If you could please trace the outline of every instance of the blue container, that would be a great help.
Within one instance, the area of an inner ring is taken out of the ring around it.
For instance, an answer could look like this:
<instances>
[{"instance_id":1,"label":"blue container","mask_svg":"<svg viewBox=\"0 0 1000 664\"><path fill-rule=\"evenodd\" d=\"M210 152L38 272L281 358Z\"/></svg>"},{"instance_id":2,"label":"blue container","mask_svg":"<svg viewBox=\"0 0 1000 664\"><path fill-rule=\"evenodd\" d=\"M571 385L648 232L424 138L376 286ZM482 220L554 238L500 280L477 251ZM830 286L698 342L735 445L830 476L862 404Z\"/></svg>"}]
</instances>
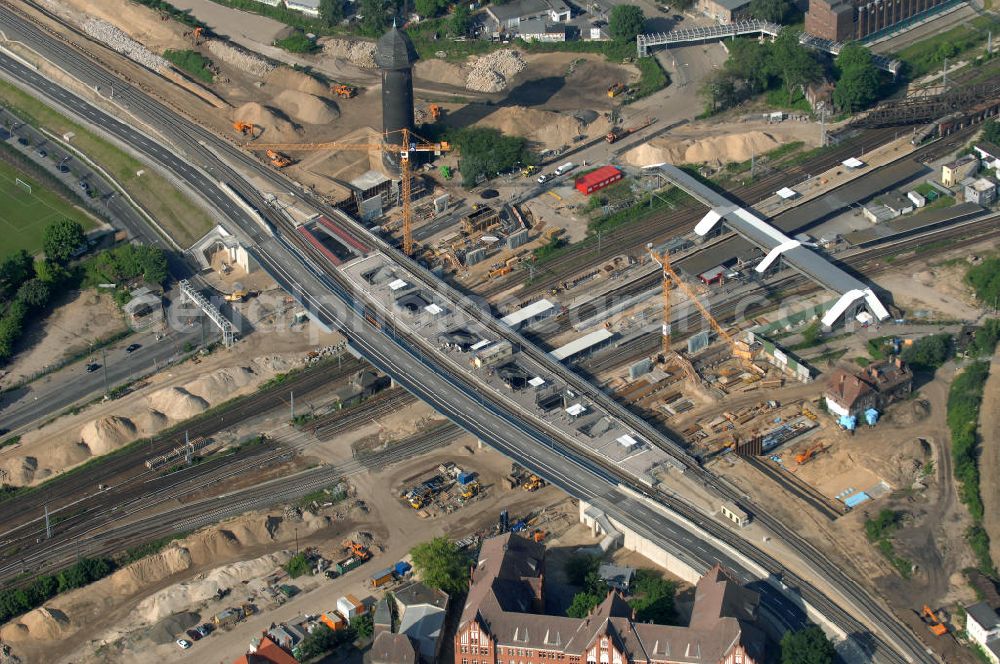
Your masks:
<instances>
[{"instance_id":1,"label":"blue container","mask_svg":"<svg viewBox=\"0 0 1000 664\"><path fill-rule=\"evenodd\" d=\"M458 475L457 479L458 483L464 486L470 483L474 480L474 474L467 472L463 472Z\"/></svg>"},{"instance_id":2,"label":"blue container","mask_svg":"<svg viewBox=\"0 0 1000 664\"><path fill-rule=\"evenodd\" d=\"M395 574L400 577L404 577L409 573L412 568L411 564L404 561L396 562L395 569Z\"/></svg>"}]
</instances>

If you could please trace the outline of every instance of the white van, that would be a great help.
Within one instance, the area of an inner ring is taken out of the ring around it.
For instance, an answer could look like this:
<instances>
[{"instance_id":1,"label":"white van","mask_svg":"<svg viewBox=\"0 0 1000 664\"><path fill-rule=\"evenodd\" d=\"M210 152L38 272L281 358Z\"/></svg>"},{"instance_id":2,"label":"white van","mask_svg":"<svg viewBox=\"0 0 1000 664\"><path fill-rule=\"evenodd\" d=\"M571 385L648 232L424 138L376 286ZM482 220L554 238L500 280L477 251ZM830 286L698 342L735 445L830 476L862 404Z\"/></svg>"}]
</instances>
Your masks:
<instances>
[{"instance_id":1,"label":"white van","mask_svg":"<svg viewBox=\"0 0 1000 664\"><path fill-rule=\"evenodd\" d=\"M568 172L576 167L575 163L568 162L556 168L555 173L558 176L562 175Z\"/></svg>"}]
</instances>

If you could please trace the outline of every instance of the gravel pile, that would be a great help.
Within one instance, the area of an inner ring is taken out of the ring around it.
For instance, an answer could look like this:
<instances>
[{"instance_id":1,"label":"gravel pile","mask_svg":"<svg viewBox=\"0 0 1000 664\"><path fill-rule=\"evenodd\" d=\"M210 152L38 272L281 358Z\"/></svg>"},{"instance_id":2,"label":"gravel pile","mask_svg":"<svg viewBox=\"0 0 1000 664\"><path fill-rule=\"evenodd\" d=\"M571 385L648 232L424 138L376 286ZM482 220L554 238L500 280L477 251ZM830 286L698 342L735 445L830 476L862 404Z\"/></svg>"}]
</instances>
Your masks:
<instances>
[{"instance_id":1,"label":"gravel pile","mask_svg":"<svg viewBox=\"0 0 1000 664\"><path fill-rule=\"evenodd\" d=\"M219 40L210 40L207 45L209 52L223 62L251 75L262 78L276 68L273 64L261 57L234 46L227 42Z\"/></svg>"},{"instance_id":2,"label":"gravel pile","mask_svg":"<svg viewBox=\"0 0 1000 664\"><path fill-rule=\"evenodd\" d=\"M467 77L466 88L470 90L481 92L499 92L506 87L508 80L524 69L526 64L517 51L507 49L492 52L475 60Z\"/></svg>"},{"instance_id":3,"label":"gravel pile","mask_svg":"<svg viewBox=\"0 0 1000 664\"><path fill-rule=\"evenodd\" d=\"M347 59L351 63L364 68L375 68L375 44L371 42L342 40L344 39L330 39L323 44L323 51L325 55Z\"/></svg>"},{"instance_id":4,"label":"gravel pile","mask_svg":"<svg viewBox=\"0 0 1000 664\"><path fill-rule=\"evenodd\" d=\"M113 25L105 21L91 17L83 25L84 31L90 36L101 41L114 50L126 56L140 64L152 70L157 71L169 68L169 63L165 59L153 53L144 46Z\"/></svg>"}]
</instances>

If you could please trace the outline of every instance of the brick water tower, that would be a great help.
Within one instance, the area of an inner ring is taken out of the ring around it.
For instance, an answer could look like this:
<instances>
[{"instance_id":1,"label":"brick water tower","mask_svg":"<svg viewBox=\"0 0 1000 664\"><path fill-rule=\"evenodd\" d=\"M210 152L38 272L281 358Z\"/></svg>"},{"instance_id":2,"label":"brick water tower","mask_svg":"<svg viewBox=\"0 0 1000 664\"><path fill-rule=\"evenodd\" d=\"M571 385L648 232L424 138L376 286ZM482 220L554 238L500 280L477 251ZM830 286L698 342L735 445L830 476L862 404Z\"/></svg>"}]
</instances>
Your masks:
<instances>
[{"instance_id":1,"label":"brick water tower","mask_svg":"<svg viewBox=\"0 0 1000 664\"><path fill-rule=\"evenodd\" d=\"M412 64L418 58L411 41L394 23L392 28L378 40L375 53L375 61L381 72L384 140L390 144L402 144L402 129L414 130L414 107L412 73ZM395 152L383 152L383 164L394 173L400 172L400 155Z\"/></svg>"}]
</instances>

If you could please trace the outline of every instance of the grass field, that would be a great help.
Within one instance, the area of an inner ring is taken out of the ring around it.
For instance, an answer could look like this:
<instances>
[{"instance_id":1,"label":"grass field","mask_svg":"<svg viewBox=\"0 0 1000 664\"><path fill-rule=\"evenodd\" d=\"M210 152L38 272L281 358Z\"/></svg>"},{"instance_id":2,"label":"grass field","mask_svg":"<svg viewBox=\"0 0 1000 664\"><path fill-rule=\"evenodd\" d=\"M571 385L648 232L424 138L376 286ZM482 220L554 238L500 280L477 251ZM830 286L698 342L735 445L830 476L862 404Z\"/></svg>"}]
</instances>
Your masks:
<instances>
[{"instance_id":1,"label":"grass field","mask_svg":"<svg viewBox=\"0 0 1000 664\"><path fill-rule=\"evenodd\" d=\"M128 192L165 230L181 247L188 247L214 225L214 221L203 208L192 201L163 176L88 129L72 121L6 81L0 81L0 102L26 121L37 127L43 127L58 135L74 132L73 145L109 172ZM144 170L141 178L136 173Z\"/></svg>"},{"instance_id":2,"label":"grass field","mask_svg":"<svg viewBox=\"0 0 1000 664\"><path fill-rule=\"evenodd\" d=\"M0 160L0 258L23 248L33 255L41 250L43 229L49 224L63 218L75 219L86 229L92 228L97 224L93 218L29 176L19 171L14 167ZM18 184L18 178L26 185Z\"/></svg>"}]
</instances>

